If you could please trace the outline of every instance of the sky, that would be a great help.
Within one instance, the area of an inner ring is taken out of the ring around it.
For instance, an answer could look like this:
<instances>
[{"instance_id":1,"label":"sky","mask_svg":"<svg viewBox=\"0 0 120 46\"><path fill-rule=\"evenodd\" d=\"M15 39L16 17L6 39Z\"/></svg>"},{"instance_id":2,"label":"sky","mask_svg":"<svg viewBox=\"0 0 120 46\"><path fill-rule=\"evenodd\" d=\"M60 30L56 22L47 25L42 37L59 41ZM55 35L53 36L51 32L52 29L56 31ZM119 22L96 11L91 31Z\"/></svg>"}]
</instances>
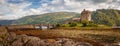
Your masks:
<instances>
[{"instance_id":1,"label":"sky","mask_svg":"<svg viewBox=\"0 0 120 46\"><path fill-rule=\"evenodd\" d=\"M91 11L95 11L97 9L119 9L120 11L120 0L0 0L0 20L11 20L18 19L22 17L33 15L38 15L47 13L58 12L74 12L79 13L84 9L90 10Z\"/></svg>"}]
</instances>

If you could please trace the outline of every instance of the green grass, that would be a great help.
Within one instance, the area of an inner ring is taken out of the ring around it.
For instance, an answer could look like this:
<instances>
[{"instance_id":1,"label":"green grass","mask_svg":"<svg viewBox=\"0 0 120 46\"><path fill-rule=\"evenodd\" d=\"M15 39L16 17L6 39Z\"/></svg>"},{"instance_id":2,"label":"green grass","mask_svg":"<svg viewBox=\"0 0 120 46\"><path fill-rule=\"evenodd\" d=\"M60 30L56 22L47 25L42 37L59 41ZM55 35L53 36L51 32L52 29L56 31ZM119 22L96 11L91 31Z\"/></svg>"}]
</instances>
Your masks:
<instances>
[{"instance_id":1,"label":"green grass","mask_svg":"<svg viewBox=\"0 0 120 46\"><path fill-rule=\"evenodd\" d=\"M110 27L59 27L56 29L70 29L71 31L71 29L75 30L73 29L77 30L75 29L82 30L96 30L105 29L103 30L107 29L108 31L108 29L112 30L112 28Z\"/></svg>"}]
</instances>

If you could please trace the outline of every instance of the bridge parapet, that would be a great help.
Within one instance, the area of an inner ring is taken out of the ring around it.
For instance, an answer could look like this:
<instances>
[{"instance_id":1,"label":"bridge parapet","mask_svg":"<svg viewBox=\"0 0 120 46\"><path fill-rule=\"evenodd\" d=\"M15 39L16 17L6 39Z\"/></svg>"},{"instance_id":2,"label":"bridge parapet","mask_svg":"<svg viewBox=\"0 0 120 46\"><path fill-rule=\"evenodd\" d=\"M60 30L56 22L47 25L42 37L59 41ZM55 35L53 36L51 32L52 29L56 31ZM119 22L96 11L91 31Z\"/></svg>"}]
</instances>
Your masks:
<instances>
[{"instance_id":1,"label":"bridge parapet","mask_svg":"<svg viewBox=\"0 0 120 46\"><path fill-rule=\"evenodd\" d=\"M54 29L56 26L53 24L32 24L28 25L13 25L5 26L9 29L7 30L27 30L34 29L38 29L42 30L47 29L45 30Z\"/></svg>"}]
</instances>

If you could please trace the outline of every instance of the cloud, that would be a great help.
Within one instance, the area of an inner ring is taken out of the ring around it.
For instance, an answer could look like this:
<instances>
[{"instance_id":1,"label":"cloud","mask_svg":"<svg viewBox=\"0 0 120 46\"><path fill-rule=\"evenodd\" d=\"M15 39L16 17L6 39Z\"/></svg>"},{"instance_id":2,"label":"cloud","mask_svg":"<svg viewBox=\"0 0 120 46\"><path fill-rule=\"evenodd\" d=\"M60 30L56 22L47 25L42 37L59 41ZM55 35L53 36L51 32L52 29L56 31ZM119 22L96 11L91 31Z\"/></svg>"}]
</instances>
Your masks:
<instances>
[{"instance_id":1,"label":"cloud","mask_svg":"<svg viewBox=\"0 0 120 46\"><path fill-rule=\"evenodd\" d=\"M5 0L4 1L4 3L1 3L0 6L1 6L0 11L1 12L0 15L2 15L2 19L15 19L25 16L26 11L24 9L28 7L28 6L32 4L28 2L17 3L19 4L9 3Z\"/></svg>"},{"instance_id":2,"label":"cloud","mask_svg":"<svg viewBox=\"0 0 120 46\"><path fill-rule=\"evenodd\" d=\"M70 1L81 2L86 2L95 4L96 3L97 4L106 2L111 1L113 0L72 0Z\"/></svg>"},{"instance_id":3,"label":"cloud","mask_svg":"<svg viewBox=\"0 0 120 46\"><path fill-rule=\"evenodd\" d=\"M110 1L111 0L90 0L94 3L102 3Z\"/></svg>"},{"instance_id":4,"label":"cloud","mask_svg":"<svg viewBox=\"0 0 120 46\"><path fill-rule=\"evenodd\" d=\"M70 12L75 12L80 13L83 9L87 9L93 11L97 9L109 9L107 8L114 9L120 9L120 0L40 0L42 1L38 0L33 0L35 1L31 0L18 0L20 1L14 0L1 0L0 3L0 14L2 19L17 19L25 16L32 15L37 15L46 13L55 12L59 12L63 11Z\"/></svg>"},{"instance_id":5,"label":"cloud","mask_svg":"<svg viewBox=\"0 0 120 46\"><path fill-rule=\"evenodd\" d=\"M4 3L5 1L4 0L0 0L0 4Z\"/></svg>"}]
</instances>

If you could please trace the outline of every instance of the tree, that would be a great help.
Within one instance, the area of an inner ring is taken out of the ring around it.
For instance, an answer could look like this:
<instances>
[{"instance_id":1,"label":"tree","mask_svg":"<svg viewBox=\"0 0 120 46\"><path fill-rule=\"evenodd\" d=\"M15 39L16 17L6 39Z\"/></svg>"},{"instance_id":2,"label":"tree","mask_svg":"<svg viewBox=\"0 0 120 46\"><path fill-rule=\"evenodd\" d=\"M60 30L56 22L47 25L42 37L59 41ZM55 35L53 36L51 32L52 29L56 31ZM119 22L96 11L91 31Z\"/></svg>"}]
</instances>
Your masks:
<instances>
[{"instance_id":1,"label":"tree","mask_svg":"<svg viewBox=\"0 0 120 46\"><path fill-rule=\"evenodd\" d=\"M76 22L72 22L70 25L70 27L74 27L78 25L77 24Z\"/></svg>"},{"instance_id":2,"label":"tree","mask_svg":"<svg viewBox=\"0 0 120 46\"><path fill-rule=\"evenodd\" d=\"M81 20L82 26L82 27L86 27L89 22L85 20L83 20L82 22Z\"/></svg>"},{"instance_id":3,"label":"tree","mask_svg":"<svg viewBox=\"0 0 120 46\"><path fill-rule=\"evenodd\" d=\"M58 24L57 23L56 27L60 27L62 25Z\"/></svg>"}]
</instances>

